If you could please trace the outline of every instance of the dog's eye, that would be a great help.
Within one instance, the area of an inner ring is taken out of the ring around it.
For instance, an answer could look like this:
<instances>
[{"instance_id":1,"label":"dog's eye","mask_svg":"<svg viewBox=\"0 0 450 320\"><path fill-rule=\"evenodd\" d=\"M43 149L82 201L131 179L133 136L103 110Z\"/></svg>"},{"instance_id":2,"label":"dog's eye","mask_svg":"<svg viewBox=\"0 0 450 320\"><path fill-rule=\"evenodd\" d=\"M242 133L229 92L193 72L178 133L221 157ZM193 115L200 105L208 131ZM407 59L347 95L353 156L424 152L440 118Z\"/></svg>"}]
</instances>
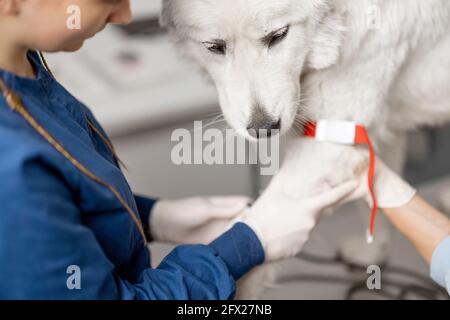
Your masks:
<instances>
[{"instance_id":1,"label":"dog's eye","mask_svg":"<svg viewBox=\"0 0 450 320\"><path fill-rule=\"evenodd\" d=\"M266 36L262 40L264 44L270 48L271 48L282 41L287 35L289 30L289 26L286 26L282 28L274 31L270 33Z\"/></svg>"},{"instance_id":2,"label":"dog's eye","mask_svg":"<svg viewBox=\"0 0 450 320\"><path fill-rule=\"evenodd\" d=\"M210 42L203 42L203 43L208 50L214 54L225 55L226 51L226 45L225 41L221 40L216 40L218 41Z\"/></svg>"}]
</instances>

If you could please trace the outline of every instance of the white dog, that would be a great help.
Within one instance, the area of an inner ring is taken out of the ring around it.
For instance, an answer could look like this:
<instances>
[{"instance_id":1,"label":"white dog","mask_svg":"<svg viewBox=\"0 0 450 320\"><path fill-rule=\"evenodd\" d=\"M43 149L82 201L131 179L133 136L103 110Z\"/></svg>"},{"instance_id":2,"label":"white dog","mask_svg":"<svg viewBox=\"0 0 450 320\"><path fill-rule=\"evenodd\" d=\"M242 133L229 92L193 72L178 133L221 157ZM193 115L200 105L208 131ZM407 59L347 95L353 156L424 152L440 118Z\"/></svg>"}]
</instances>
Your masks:
<instances>
[{"instance_id":1,"label":"white dog","mask_svg":"<svg viewBox=\"0 0 450 320\"><path fill-rule=\"evenodd\" d=\"M450 120L450 1L445 0L195 0L164 0L162 23L168 27L183 53L198 63L216 85L223 113L229 125L241 134L252 139L249 129L280 129L281 135L300 126L306 120L350 120L366 126L379 153L390 166L399 170L403 164L404 132L420 125L436 125ZM284 185L287 192L302 196L330 184L334 185L350 178L366 160L365 153L350 152L351 147L316 142L312 140L295 138L290 141L287 157L274 179L283 183L271 183L265 192L270 192L274 185ZM250 297L254 297L254 289L250 289Z\"/></svg>"}]
</instances>

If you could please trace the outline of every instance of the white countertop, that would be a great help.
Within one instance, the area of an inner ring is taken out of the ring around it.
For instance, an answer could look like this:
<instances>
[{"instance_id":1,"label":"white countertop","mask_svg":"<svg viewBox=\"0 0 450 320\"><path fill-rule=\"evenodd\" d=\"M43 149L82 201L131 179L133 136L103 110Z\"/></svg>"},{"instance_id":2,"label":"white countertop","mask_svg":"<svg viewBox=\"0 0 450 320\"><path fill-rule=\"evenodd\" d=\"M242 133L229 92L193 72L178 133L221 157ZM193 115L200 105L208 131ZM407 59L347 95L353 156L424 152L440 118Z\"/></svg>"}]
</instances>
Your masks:
<instances>
[{"instance_id":1,"label":"white countertop","mask_svg":"<svg viewBox=\"0 0 450 320\"><path fill-rule=\"evenodd\" d=\"M112 25L94 38L86 42L80 52L51 54L46 55L49 64L57 79L78 98L90 107L107 131L113 136L125 133L136 128L149 128L188 118L196 118L219 110L215 89L201 76L196 68L181 58L171 43L167 34L139 37L129 37ZM151 15L155 16L159 10L158 1L137 0L133 2L136 19ZM132 56L131 60L125 61L119 57Z\"/></svg>"}]
</instances>

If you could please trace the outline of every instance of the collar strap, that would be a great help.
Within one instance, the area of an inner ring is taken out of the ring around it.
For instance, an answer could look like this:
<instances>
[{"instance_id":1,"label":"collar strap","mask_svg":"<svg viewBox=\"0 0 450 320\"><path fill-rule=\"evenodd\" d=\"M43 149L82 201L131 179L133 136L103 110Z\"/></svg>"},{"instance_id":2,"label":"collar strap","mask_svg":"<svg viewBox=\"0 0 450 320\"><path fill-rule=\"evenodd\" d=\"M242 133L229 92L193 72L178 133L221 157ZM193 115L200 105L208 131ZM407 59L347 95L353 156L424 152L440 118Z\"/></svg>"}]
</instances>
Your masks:
<instances>
[{"instance_id":1,"label":"collar strap","mask_svg":"<svg viewBox=\"0 0 450 320\"><path fill-rule=\"evenodd\" d=\"M321 120L316 123L314 122L308 122L304 128L304 134L306 137L310 137L320 142L327 142L339 144L354 145L367 145L370 157L369 162L369 167L367 180L372 204L369 226L367 232L367 242L372 244L374 237L374 229L377 210L377 204L374 189L375 157L375 153L367 131L365 127L349 121L339 121Z\"/></svg>"}]
</instances>

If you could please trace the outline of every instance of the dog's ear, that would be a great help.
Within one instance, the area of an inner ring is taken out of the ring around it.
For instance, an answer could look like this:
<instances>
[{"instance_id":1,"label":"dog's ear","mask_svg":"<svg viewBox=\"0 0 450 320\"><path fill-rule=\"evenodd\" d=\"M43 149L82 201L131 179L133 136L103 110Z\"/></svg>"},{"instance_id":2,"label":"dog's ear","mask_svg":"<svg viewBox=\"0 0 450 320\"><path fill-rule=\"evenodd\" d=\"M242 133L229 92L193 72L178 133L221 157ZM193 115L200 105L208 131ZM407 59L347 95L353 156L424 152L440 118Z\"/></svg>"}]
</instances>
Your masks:
<instances>
[{"instance_id":1,"label":"dog's ear","mask_svg":"<svg viewBox=\"0 0 450 320\"><path fill-rule=\"evenodd\" d=\"M341 13L334 10L330 10L319 23L314 33L313 39L312 39L310 52L306 60L307 67L311 69L318 70L327 68L337 63L340 55L340 51L346 29L344 25L344 14Z\"/></svg>"}]
</instances>

